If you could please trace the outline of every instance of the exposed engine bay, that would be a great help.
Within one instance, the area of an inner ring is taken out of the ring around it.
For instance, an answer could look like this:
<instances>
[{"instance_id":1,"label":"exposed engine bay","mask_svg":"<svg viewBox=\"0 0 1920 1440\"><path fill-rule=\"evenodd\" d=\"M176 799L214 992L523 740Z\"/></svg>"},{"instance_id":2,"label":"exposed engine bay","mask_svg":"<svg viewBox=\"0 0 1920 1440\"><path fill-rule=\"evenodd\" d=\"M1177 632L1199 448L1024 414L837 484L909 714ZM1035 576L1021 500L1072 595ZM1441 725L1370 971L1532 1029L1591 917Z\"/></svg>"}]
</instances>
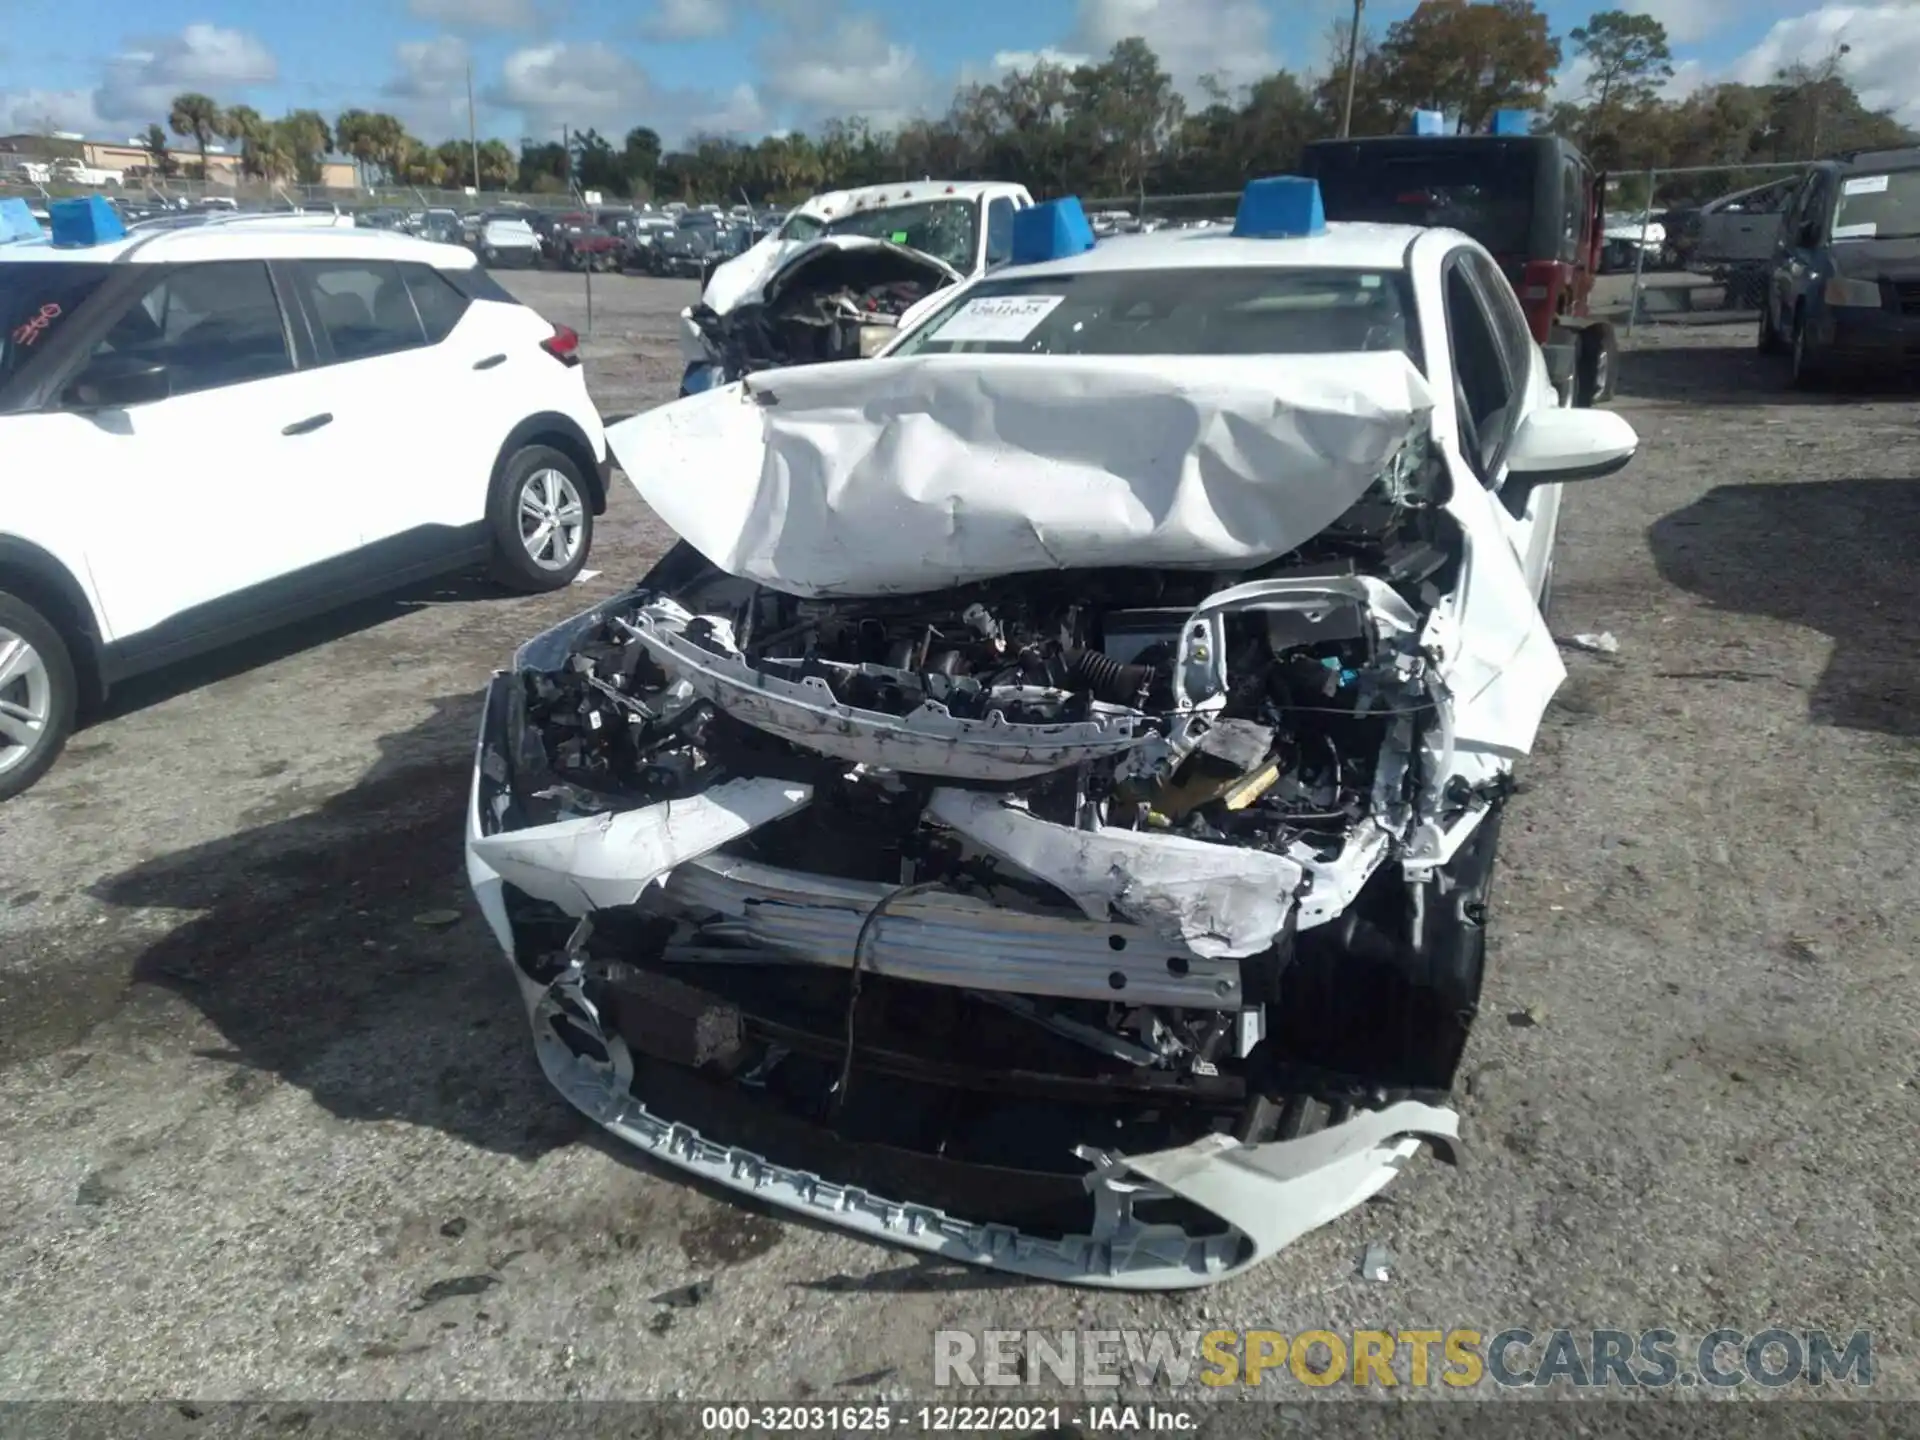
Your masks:
<instances>
[{"instance_id":1,"label":"exposed engine bay","mask_svg":"<svg viewBox=\"0 0 1920 1440\"><path fill-rule=\"evenodd\" d=\"M1006 577L921 596L803 599L718 571L684 543L636 590L531 646L489 701L515 743L484 753L478 805L499 830L471 848L505 883L524 983L542 987L551 1067L610 1064L649 1110L749 1147L780 1175L821 1173L820 1143L832 1150L834 1181L1074 1249L1088 1233L1135 1236L1145 1263L1199 1283L1246 1258L1234 1226L1170 1190L1116 1201L1081 1184L1089 1156L1169 1152L1230 1138L1253 1155L1360 1133L1417 1150L1397 1125L1444 1146L1454 1120L1442 1104L1478 997L1484 941L1479 919L1505 780L1472 788L1421 773L1449 699L1422 634L1426 605L1456 582L1453 522L1398 470L1309 546L1249 573L1084 569ZM1394 864L1421 815L1473 830L1434 877L1412 884ZM1099 1281L1060 1258L1058 1278Z\"/></svg>"},{"instance_id":2,"label":"exposed engine bay","mask_svg":"<svg viewBox=\"0 0 1920 1440\"><path fill-rule=\"evenodd\" d=\"M869 357L890 342L904 313L926 296L957 281L958 275L942 262L901 245L876 240L843 238L816 243L795 255L774 274L757 298L737 305L722 315L703 302L688 313L730 379L769 368Z\"/></svg>"}]
</instances>

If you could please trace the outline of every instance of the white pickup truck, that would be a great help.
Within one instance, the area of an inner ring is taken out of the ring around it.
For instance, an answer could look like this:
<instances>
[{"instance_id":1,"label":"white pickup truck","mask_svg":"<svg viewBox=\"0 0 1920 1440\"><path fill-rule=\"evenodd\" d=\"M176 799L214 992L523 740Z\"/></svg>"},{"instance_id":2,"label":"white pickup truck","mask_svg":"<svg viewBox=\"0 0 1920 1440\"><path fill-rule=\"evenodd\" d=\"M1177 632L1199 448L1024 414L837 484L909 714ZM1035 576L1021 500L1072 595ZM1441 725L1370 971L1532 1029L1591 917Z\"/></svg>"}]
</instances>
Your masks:
<instances>
[{"instance_id":1,"label":"white pickup truck","mask_svg":"<svg viewBox=\"0 0 1920 1440\"><path fill-rule=\"evenodd\" d=\"M51 182L64 184L120 187L124 181L124 171L91 167L78 160L62 159L53 162L50 168L49 178Z\"/></svg>"},{"instance_id":2,"label":"white pickup truck","mask_svg":"<svg viewBox=\"0 0 1920 1440\"><path fill-rule=\"evenodd\" d=\"M682 312L683 395L710 388L754 369L874 354L947 286L979 276L1010 257L1014 214L1034 203L1026 187L1013 183L926 181L827 192L798 206L776 232L711 272L699 304Z\"/></svg>"}]
</instances>

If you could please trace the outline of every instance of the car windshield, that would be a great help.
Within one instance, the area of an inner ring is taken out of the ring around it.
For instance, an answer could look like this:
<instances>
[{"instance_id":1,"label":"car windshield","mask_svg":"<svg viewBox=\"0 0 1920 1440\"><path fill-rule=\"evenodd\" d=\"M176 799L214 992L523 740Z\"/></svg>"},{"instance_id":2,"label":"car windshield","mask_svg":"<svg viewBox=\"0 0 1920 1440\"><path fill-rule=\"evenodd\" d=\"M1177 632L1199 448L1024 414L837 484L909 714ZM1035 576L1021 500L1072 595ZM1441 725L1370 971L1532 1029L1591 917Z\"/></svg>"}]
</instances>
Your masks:
<instances>
[{"instance_id":1,"label":"car windshield","mask_svg":"<svg viewBox=\"0 0 1920 1440\"><path fill-rule=\"evenodd\" d=\"M816 237L825 227L825 221L815 216L803 214L797 210L790 215L777 231L778 238L787 241L805 241Z\"/></svg>"},{"instance_id":2,"label":"car windshield","mask_svg":"<svg viewBox=\"0 0 1920 1440\"><path fill-rule=\"evenodd\" d=\"M1831 235L1834 240L1920 237L1920 167L1884 172L1841 176Z\"/></svg>"},{"instance_id":3,"label":"car windshield","mask_svg":"<svg viewBox=\"0 0 1920 1440\"><path fill-rule=\"evenodd\" d=\"M0 386L22 373L51 338L107 277L111 269L104 264L0 260Z\"/></svg>"},{"instance_id":4,"label":"car windshield","mask_svg":"<svg viewBox=\"0 0 1920 1440\"><path fill-rule=\"evenodd\" d=\"M964 275L974 270L978 236L978 219L976 203L966 199L945 199L861 210L846 215L823 227L826 234L864 236L892 241L942 259Z\"/></svg>"},{"instance_id":5,"label":"car windshield","mask_svg":"<svg viewBox=\"0 0 1920 1440\"><path fill-rule=\"evenodd\" d=\"M1523 256L1529 251L1534 207L1535 157L1527 151L1451 151L1443 147L1421 155L1362 155L1344 164L1329 156L1318 176L1328 216L1339 220L1450 228L1465 232L1497 256Z\"/></svg>"},{"instance_id":6,"label":"car windshield","mask_svg":"<svg viewBox=\"0 0 1920 1440\"><path fill-rule=\"evenodd\" d=\"M891 354L1240 355L1401 351L1419 364L1417 326L1403 272L1341 269L1190 269L1182 268L999 278L975 286L903 340Z\"/></svg>"}]
</instances>

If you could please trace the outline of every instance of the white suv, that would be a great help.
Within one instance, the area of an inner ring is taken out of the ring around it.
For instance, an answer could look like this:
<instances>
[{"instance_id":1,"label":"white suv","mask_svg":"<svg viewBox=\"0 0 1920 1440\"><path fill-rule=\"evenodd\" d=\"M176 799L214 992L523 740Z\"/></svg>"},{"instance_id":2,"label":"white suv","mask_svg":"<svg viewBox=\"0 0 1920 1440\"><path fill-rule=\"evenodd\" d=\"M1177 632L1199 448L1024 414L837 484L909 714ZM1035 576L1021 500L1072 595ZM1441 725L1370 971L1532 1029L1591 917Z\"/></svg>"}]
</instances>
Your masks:
<instances>
[{"instance_id":1,"label":"white suv","mask_svg":"<svg viewBox=\"0 0 1920 1440\"><path fill-rule=\"evenodd\" d=\"M462 249L379 231L212 217L191 227L144 229L94 245L0 245L0 800L27 788L55 759L80 704L122 678L432 574L489 562L500 580L527 591L561 588L580 571L605 502L608 465L603 425L583 383L577 336L516 302Z\"/></svg>"}]
</instances>

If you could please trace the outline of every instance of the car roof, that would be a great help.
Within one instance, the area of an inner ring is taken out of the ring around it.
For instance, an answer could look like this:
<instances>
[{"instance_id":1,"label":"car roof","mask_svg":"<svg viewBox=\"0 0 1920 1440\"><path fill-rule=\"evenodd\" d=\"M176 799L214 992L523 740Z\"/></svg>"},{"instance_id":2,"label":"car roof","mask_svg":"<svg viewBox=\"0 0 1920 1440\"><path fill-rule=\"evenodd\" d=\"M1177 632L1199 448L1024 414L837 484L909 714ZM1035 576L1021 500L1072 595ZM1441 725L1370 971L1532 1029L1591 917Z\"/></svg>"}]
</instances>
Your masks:
<instances>
[{"instance_id":1,"label":"car roof","mask_svg":"<svg viewBox=\"0 0 1920 1440\"><path fill-rule=\"evenodd\" d=\"M1154 269L1284 268L1406 270L1411 245L1436 231L1422 227L1353 222L1329 223L1319 235L1281 238L1239 237L1223 226L1121 235L1100 241L1091 250L1063 259L995 270L989 280L1013 274L1038 276Z\"/></svg>"},{"instance_id":2,"label":"car roof","mask_svg":"<svg viewBox=\"0 0 1920 1440\"><path fill-rule=\"evenodd\" d=\"M1024 194L1025 187L1014 182L924 180L920 182L897 182L822 193L812 197L796 208L798 212L814 218L829 219L856 209L875 208L884 204L904 204L943 198L977 199L984 196Z\"/></svg>"},{"instance_id":3,"label":"car roof","mask_svg":"<svg viewBox=\"0 0 1920 1440\"><path fill-rule=\"evenodd\" d=\"M1920 147L1899 147L1883 149L1854 151L1831 157L1831 161L1842 170L1861 170L1882 171L1920 166Z\"/></svg>"},{"instance_id":4,"label":"car roof","mask_svg":"<svg viewBox=\"0 0 1920 1440\"><path fill-rule=\"evenodd\" d=\"M0 252L6 258L31 262L128 263L180 263L243 259L278 260L347 258L421 262L443 269L472 268L478 260L464 248L375 228L283 223L295 217L248 218L248 223L210 223L174 229L133 230L123 239L88 247L27 246Z\"/></svg>"}]
</instances>

